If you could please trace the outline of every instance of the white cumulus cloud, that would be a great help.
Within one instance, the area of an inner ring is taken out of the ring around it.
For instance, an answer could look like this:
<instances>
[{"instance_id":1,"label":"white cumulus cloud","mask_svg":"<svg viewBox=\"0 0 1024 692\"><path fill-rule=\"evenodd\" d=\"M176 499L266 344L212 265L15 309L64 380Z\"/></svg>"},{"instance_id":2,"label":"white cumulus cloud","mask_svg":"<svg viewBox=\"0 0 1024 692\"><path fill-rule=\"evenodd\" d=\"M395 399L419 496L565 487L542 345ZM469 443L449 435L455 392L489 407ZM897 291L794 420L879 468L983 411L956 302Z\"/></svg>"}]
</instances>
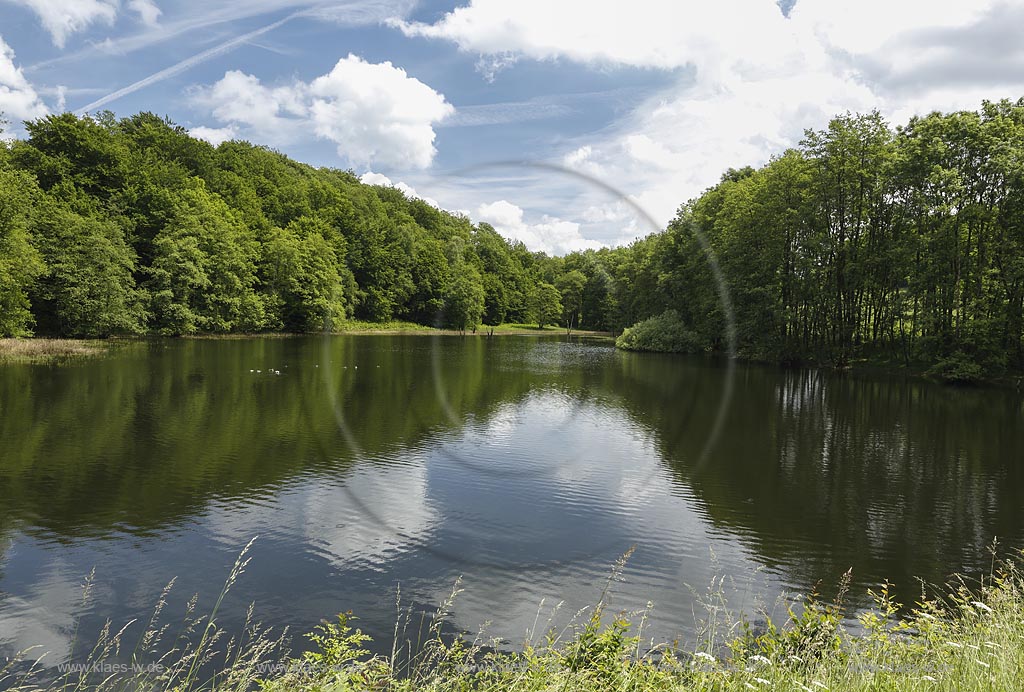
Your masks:
<instances>
[{"instance_id":1,"label":"white cumulus cloud","mask_svg":"<svg viewBox=\"0 0 1024 692\"><path fill-rule=\"evenodd\" d=\"M365 184L370 185L390 187L394 187L404 193L407 197L419 199L436 208L441 209L440 204L432 198L418 193L416 189L402 181L395 183L387 176L383 174L371 171L368 171L360 177L360 181Z\"/></svg>"},{"instance_id":2,"label":"white cumulus cloud","mask_svg":"<svg viewBox=\"0 0 1024 692\"><path fill-rule=\"evenodd\" d=\"M482 204L477 209L477 220L491 224L500 233L511 240L523 242L529 249L559 255L574 251L601 247L602 243L584 238L580 232L580 224L545 215L537 223L527 223L524 218L524 210L506 200L500 200L495 202Z\"/></svg>"},{"instance_id":3,"label":"white cumulus cloud","mask_svg":"<svg viewBox=\"0 0 1024 692\"><path fill-rule=\"evenodd\" d=\"M194 138L204 140L215 146L218 146L225 141L233 139L238 135L234 128L230 126L221 128L212 128L204 126L199 126L190 129L189 134Z\"/></svg>"},{"instance_id":4,"label":"white cumulus cloud","mask_svg":"<svg viewBox=\"0 0 1024 692\"><path fill-rule=\"evenodd\" d=\"M433 145L435 134L432 126L454 112L454 108L444 100L444 96L390 63L372 64L350 54L346 59L340 60L329 74L317 78L310 85L312 120L318 135L337 143L339 154L358 162L380 161L390 164L424 168L430 165L436 151Z\"/></svg>"},{"instance_id":5,"label":"white cumulus cloud","mask_svg":"<svg viewBox=\"0 0 1024 692\"><path fill-rule=\"evenodd\" d=\"M675 76L672 86L637 103L630 115L588 137L578 137L560 154L565 165L625 186L640 205L664 224L680 204L715 182L726 168L761 163L800 141L806 128L821 128L835 114L877 109L897 123L916 113L977 107L982 99L1024 96L1024 2L999 0L798 0L787 18L774 0L634 0L626 13L617 4L574 0L471 0L430 24L391 20L406 35L448 40L464 51L479 54L490 78L495 64L512 70L520 60L571 61L602 70L655 69Z\"/></svg>"},{"instance_id":6,"label":"white cumulus cloud","mask_svg":"<svg viewBox=\"0 0 1024 692\"><path fill-rule=\"evenodd\" d=\"M763 60L748 48L753 44L771 56L789 52L793 36L774 1L722 0L712 3L681 0L634 0L627 11L615 3L580 0L472 0L468 6L456 8L433 25L397 20L390 22L408 35L441 38L455 42L461 49L510 61L518 55L540 60L564 58L580 62L671 69L693 64L707 71L740 62L750 70L758 70Z\"/></svg>"},{"instance_id":7,"label":"white cumulus cloud","mask_svg":"<svg viewBox=\"0 0 1024 692\"><path fill-rule=\"evenodd\" d=\"M388 176L372 171L368 171L361 176L360 177L360 182L368 185L383 186L393 186L393 181Z\"/></svg>"},{"instance_id":8,"label":"white cumulus cloud","mask_svg":"<svg viewBox=\"0 0 1024 692\"><path fill-rule=\"evenodd\" d=\"M215 118L223 122L248 127L261 137L277 141L284 135L301 124L293 121L308 117L308 106L304 93L304 84L298 83L273 88L264 86L256 76L233 70L225 73L224 77L212 85L195 91L194 101L199 105L208 109Z\"/></svg>"},{"instance_id":9,"label":"white cumulus cloud","mask_svg":"<svg viewBox=\"0 0 1024 692\"><path fill-rule=\"evenodd\" d=\"M0 115L9 120L16 121L31 119L46 115L48 110L33 86L25 77L22 69L15 62L15 53L0 36Z\"/></svg>"},{"instance_id":10,"label":"white cumulus cloud","mask_svg":"<svg viewBox=\"0 0 1024 692\"><path fill-rule=\"evenodd\" d=\"M220 121L241 130L248 129L261 141L281 143L293 133L310 130L318 137L335 143L340 157L358 165L377 163L401 169L429 167L436 153L434 126L455 111L443 95L389 62L374 64L352 54L338 61L330 72L307 83L301 80L275 87L267 87L257 77L230 70L219 82L194 92L193 99Z\"/></svg>"}]
</instances>

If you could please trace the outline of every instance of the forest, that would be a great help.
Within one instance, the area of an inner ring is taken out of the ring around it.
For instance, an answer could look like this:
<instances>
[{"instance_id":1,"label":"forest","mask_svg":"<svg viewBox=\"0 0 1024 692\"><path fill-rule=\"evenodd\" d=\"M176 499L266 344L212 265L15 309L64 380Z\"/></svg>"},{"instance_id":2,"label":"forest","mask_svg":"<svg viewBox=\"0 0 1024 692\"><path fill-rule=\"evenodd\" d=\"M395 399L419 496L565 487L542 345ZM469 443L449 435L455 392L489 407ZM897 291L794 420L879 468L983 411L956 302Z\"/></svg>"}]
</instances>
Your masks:
<instances>
[{"instance_id":1,"label":"forest","mask_svg":"<svg viewBox=\"0 0 1024 692\"><path fill-rule=\"evenodd\" d=\"M562 277L560 260L529 252L522 244L510 244L490 226L439 210L392 187L363 185L351 171L312 168L262 147L231 141L215 148L165 119L146 113L118 120L108 113L86 118L67 113L26 123L28 137L0 147L0 336L102 337L125 334L184 335L202 333L330 330L352 318L381 322L399 319L462 330L510 321L552 323L563 318L561 295L572 296L576 276Z\"/></svg>"},{"instance_id":2,"label":"forest","mask_svg":"<svg viewBox=\"0 0 1024 692\"><path fill-rule=\"evenodd\" d=\"M682 207L667 231L638 242L620 255L620 282L633 282L622 308L626 324L674 309L679 319L658 318L679 327L681 343L721 349L727 332L726 315L732 309L737 354L774 361L827 363L841 367L863 361L922 366L945 380L974 380L1020 370L1024 364L1022 337L1024 298L1024 101L985 102L978 112L932 113L893 129L878 113L837 116L823 131L808 131L800 146L757 168L726 171L719 184ZM720 300L705 250L713 251L732 305Z\"/></svg>"},{"instance_id":3,"label":"forest","mask_svg":"<svg viewBox=\"0 0 1024 692\"><path fill-rule=\"evenodd\" d=\"M395 188L361 184L353 172L308 166L261 146L231 140L215 148L168 120L147 112L118 120L111 112L81 117L66 113L25 123L27 137L0 145L0 336L104 337L114 335L332 331L350 320L403 320L460 330L511 322L620 332L619 346L640 350L728 352L747 358L845 367L862 362L912 366L950 380L988 379L1024 371L1024 106L1024 100L983 103L978 111L928 114L893 127L877 113L841 115L765 165L727 170L716 185L682 205L668 228L628 245L551 257L504 238L491 226L438 209Z\"/></svg>"}]
</instances>

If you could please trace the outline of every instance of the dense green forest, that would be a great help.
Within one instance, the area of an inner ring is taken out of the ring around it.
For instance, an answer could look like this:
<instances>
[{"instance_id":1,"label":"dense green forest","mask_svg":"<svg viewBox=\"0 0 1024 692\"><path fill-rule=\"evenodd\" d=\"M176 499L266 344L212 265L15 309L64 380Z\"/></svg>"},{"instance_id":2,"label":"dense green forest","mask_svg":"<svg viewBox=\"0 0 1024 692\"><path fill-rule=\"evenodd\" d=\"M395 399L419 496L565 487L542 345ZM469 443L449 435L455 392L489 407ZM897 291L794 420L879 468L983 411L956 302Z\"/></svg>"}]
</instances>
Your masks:
<instances>
[{"instance_id":1,"label":"dense green forest","mask_svg":"<svg viewBox=\"0 0 1024 692\"><path fill-rule=\"evenodd\" d=\"M1024 100L984 103L978 112L931 113L894 129L876 113L840 116L761 168L732 169L700 197L683 205L667 229L624 247L550 257L504 239L490 225L447 213L389 187L363 185L352 172L306 166L265 148L234 140L215 148L156 115L77 117L68 113L26 123L27 137L0 148L0 335L100 336L124 333L189 334L199 332L328 330L351 317L377 321L400 319L460 329L505 322L529 322L616 331L630 326L620 345L648 350L726 350L730 310L738 355L779 361L848 364L863 360L926 366L947 379L979 379L1024 370L1024 104ZM723 302L709 257L717 261L731 304Z\"/></svg>"},{"instance_id":2,"label":"dense green forest","mask_svg":"<svg viewBox=\"0 0 1024 692\"><path fill-rule=\"evenodd\" d=\"M696 230L701 232L716 256L731 297L739 354L773 360L826 362L842 366L861 359L930 366L935 374L951 379L975 379L1020 370L1024 364L1024 99L1014 102L984 103L979 112L932 113L893 130L877 113L837 117L822 131L808 131L802 144L757 169L729 170L715 187L683 207L666 232L635 244L620 255L619 283L632 285L621 307L626 324L671 309L677 311L682 343L722 348L726 316Z\"/></svg>"},{"instance_id":3,"label":"dense green forest","mask_svg":"<svg viewBox=\"0 0 1024 692\"><path fill-rule=\"evenodd\" d=\"M0 336L35 334L77 337L146 333L181 335L203 332L315 331L329 329L352 317L375 321L400 319L460 329L509 321L562 320L561 302L533 304L546 296L535 289L562 280L560 260L531 252L524 245L509 243L490 226L441 211L394 188L364 185L350 172L309 167L268 149L241 142L227 142L216 149L162 118L146 113L119 120L106 113L94 118L64 114L26 123L28 137L0 149Z\"/></svg>"}]
</instances>

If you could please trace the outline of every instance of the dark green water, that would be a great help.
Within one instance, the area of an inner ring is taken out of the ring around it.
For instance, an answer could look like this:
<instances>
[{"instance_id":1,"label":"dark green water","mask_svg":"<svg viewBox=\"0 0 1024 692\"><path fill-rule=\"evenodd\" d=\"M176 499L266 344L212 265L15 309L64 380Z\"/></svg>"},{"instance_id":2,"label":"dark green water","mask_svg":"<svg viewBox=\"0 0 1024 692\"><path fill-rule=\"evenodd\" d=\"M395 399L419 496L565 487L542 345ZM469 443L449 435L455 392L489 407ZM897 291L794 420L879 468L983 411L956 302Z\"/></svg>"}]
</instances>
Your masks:
<instances>
[{"instance_id":1,"label":"dark green water","mask_svg":"<svg viewBox=\"0 0 1024 692\"><path fill-rule=\"evenodd\" d=\"M68 655L76 617L85 633L95 633L108 617L118 624L147 616L166 581L177 575L167 616L180 618L189 595L199 593L201 609L210 607L238 551L257 534L252 563L225 603L221 625L240 623L250 600L263 623L305 631L332 614L351 609L388 650L398 587L407 606L431 610L461 575L464 589L454 608L452 626L474 632L488 620L490 633L516 641L559 600L567 614L595 600L616 557L637 546L613 602L622 609L656 605L649 635L662 640L692 635L694 598L715 576L730 576L733 605L752 608L785 592L806 593L820 581L825 593L852 566L854 598L886 577L915 591L916 577L939 582L952 572L987 570L993 536L1007 546L1024 546L1024 406L1013 391L950 389L922 382L737 365L718 441L702 456L728 390L729 368L706 360L616 352L607 342L508 337L355 336L223 341L157 341L132 345L107 358L62 367L2 366L0 379L0 654L40 643L56 661ZM93 566L98 574L92 602L82 607L78 586Z\"/></svg>"}]
</instances>

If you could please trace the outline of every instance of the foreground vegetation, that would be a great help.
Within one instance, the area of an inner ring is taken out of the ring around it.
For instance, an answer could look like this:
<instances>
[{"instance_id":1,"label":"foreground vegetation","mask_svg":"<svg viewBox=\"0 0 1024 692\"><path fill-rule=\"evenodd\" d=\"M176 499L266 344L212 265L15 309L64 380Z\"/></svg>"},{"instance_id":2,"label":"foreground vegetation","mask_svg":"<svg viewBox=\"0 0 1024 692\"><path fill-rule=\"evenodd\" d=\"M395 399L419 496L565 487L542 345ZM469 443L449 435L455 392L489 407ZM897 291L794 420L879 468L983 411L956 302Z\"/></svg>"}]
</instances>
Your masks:
<instances>
[{"instance_id":1,"label":"foreground vegetation","mask_svg":"<svg viewBox=\"0 0 1024 692\"><path fill-rule=\"evenodd\" d=\"M942 588L926 592L909 608L894 601L887 583L871 593L875 606L852 614L843 608L847 576L834 602L824 602L811 595L790 605L781 625L767 612L760 628L729 610L719 581L706 592L696 640L686 645L660 645L645 639L644 629L652 606L640 613L612 613L612 583L619 577L625 559L617 565L596 606L579 612L569 626L530 633L519 651L507 652L507 642L445 637L442 628L459 592L458 586L421 629L410 630L411 611L400 615L390 655L375 655L365 648L370 639L357 628L351 615L342 615L308 635L310 650L295 659L284 652L285 636L275 636L252 621L252 608L242 636L229 638L216 622L221 603L248 563L244 550L209 616L196 616L196 599L189 600L188 618L172 641L160 619L174 581L166 588L142 634L131 636L129 625L115 631L108 623L85 663L55 678L40 665L39 653L24 652L0 670L0 685L17 692L61 690L260 690L271 692L318 690L419 690L437 692L476 690L664 691L773 689L814 691L1015 690L1024 676L1024 574L1019 553L976 584L960 576ZM85 600L92 587L92 576L85 584Z\"/></svg>"},{"instance_id":2,"label":"foreground vegetation","mask_svg":"<svg viewBox=\"0 0 1024 692\"><path fill-rule=\"evenodd\" d=\"M28 139L0 146L0 336L42 335L85 337L140 333L179 334L331 330L348 321L403 322L465 330L508 322L617 332L641 322L625 345L644 350L710 350L775 361L826 363L842 367L862 361L915 367L947 380L970 381L1024 372L1024 99L983 104L978 112L931 113L894 129L876 113L840 116L761 168L729 169L716 186L684 205L667 229L625 247L550 257L504 239L490 226L407 197L396 188L364 185L350 172L314 168L245 142L226 142L215 148L171 123L147 113L118 120L108 113L93 118L62 114L27 123Z\"/></svg>"}]
</instances>

